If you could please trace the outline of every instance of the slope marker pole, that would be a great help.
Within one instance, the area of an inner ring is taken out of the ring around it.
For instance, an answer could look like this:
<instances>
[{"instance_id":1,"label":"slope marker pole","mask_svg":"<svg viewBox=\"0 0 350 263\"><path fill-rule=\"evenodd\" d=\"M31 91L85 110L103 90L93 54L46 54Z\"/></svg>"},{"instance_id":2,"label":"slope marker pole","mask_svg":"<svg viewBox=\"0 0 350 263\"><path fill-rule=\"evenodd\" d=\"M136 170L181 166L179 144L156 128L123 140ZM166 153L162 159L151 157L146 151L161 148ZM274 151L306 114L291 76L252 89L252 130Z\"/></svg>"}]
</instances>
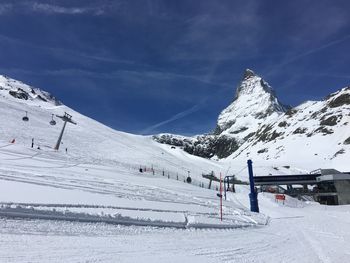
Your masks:
<instances>
[{"instance_id":1,"label":"slope marker pole","mask_svg":"<svg viewBox=\"0 0 350 263\"><path fill-rule=\"evenodd\" d=\"M220 218L222 222L223 218L222 207L223 206L222 197L222 176L220 172Z\"/></svg>"}]
</instances>

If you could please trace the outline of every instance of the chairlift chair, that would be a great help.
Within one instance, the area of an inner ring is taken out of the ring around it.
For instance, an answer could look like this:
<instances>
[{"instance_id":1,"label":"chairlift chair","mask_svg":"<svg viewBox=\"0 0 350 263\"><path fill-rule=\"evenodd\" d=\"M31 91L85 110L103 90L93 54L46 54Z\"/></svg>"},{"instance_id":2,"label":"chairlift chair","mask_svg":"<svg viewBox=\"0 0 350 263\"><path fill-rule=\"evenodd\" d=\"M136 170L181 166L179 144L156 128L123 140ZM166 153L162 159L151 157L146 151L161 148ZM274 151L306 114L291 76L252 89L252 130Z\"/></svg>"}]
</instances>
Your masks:
<instances>
[{"instance_id":1,"label":"chairlift chair","mask_svg":"<svg viewBox=\"0 0 350 263\"><path fill-rule=\"evenodd\" d=\"M51 126L52 124L53 126L56 125L56 121L53 119L54 115L53 113L52 116L52 120L49 122Z\"/></svg>"},{"instance_id":2,"label":"chairlift chair","mask_svg":"<svg viewBox=\"0 0 350 263\"><path fill-rule=\"evenodd\" d=\"M27 111L24 112L26 112L26 116L23 117L22 120L27 122L28 120L29 122L29 119L27 115Z\"/></svg>"}]
</instances>

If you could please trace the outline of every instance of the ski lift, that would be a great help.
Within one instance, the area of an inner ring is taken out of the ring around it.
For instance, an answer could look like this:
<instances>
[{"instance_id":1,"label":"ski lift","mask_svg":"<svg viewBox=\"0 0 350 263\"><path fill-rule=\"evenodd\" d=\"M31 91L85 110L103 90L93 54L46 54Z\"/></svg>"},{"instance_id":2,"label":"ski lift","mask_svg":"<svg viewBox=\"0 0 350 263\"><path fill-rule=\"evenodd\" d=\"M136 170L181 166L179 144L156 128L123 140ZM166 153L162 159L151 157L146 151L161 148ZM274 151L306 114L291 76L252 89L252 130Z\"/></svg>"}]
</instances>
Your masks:
<instances>
[{"instance_id":1,"label":"ski lift","mask_svg":"<svg viewBox=\"0 0 350 263\"><path fill-rule=\"evenodd\" d=\"M23 117L22 120L27 122L28 120L29 122L29 119L27 115L27 110L26 112L26 116Z\"/></svg>"},{"instance_id":2,"label":"ski lift","mask_svg":"<svg viewBox=\"0 0 350 263\"><path fill-rule=\"evenodd\" d=\"M51 126L52 124L53 126L56 125L56 121L53 119L54 115L53 113L52 116L52 120L49 122Z\"/></svg>"}]
</instances>

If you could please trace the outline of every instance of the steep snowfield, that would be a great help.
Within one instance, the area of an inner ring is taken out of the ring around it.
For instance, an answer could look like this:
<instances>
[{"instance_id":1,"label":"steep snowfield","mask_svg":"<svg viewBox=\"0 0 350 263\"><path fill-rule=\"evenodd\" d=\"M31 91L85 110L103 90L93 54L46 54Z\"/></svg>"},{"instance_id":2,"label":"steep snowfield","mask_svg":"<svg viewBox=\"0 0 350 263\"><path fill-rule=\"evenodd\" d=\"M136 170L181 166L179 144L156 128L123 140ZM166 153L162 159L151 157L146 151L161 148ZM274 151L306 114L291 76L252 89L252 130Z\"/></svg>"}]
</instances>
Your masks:
<instances>
[{"instance_id":1,"label":"steep snowfield","mask_svg":"<svg viewBox=\"0 0 350 263\"><path fill-rule=\"evenodd\" d=\"M328 207L287 198L286 204L276 203L271 194L259 194L260 214L249 212L248 186L237 187L237 193L228 193L227 200L223 202L223 222L220 221L218 191L206 189L208 182L201 178L201 173L212 171L225 175L234 173L241 178L247 178L246 159L237 160L213 161L187 154L180 149L156 143L150 138L115 131L66 107L57 103L55 99L17 98L9 94L10 90L18 91L18 87L14 87L14 81L3 77L0 86L0 121L0 262L223 262L346 262L350 254L350 206ZM279 173L296 173L311 169L312 164L283 167L284 163L261 159L253 162L255 174L276 173L277 164ZM56 117L57 126L50 126L51 114L61 115L65 112L71 113L77 125L68 124L60 150L53 150L63 122ZM31 88L22 83L20 88L30 94ZM184 182L189 172L193 180L191 184ZM29 122L21 121L27 110ZM141 174L138 170L140 166L147 170ZM31 139L34 138L35 147L31 148ZM45 92L46 98L53 98Z\"/></svg>"}]
</instances>

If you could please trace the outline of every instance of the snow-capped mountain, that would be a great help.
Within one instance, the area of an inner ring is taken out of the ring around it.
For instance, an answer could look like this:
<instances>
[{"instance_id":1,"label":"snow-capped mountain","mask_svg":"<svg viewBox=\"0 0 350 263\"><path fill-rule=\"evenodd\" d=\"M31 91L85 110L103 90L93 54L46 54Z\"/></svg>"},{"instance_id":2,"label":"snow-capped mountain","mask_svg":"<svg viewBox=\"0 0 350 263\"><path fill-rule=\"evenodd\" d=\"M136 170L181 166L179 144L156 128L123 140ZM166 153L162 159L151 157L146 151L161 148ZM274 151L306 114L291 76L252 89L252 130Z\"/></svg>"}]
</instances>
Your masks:
<instances>
[{"instance_id":1,"label":"snow-capped mountain","mask_svg":"<svg viewBox=\"0 0 350 263\"><path fill-rule=\"evenodd\" d=\"M270 85L263 79L257 75L252 70L247 69L244 74L242 79L237 88L234 100L227 108L222 111L218 118L215 134L240 134L234 138L241 140L251 132L255 130L261 123L267 120L273 119L284 113L289 108L280 103Z\"/></svg>"},{"instance_id":2,"label":"snow-capped mountain","mask_svg":"<svg viewBox=\"0 0 350 263\"><path fill-rule=\"evenodd\" d=\"M234 99L230 105L222 111L218 118L217 125L214 131L206 135L201 135L194 138L191 138L168 134L162 134L154 136L154 139L159 142L183 147L184 150L192 154L207 158L217 157L219 159L227 157L234 152L250 137L257 131L259 126L263 123L276 119L287 111L288 107L279 102L273 90L267 82L248 68L244 73L241 81L237 87Z\"/></svg>"},{"instance_id":3,"label":"snow-capped mountain","mask_svg":"<svg viewBox=\"0 0 350 263\"><path fill-rule=\"evenodd\" d=\"M233 102L225 109L221 113L218 118L217 125L213 133L192 138L186 138L168 134L154 136L155 141L180 146L189 153L208 158L214 157L231 159L240 158L258 158L280 160L288 160L297 158L301 155L310 160L321 161L338 159L339 162L349 155L350 129L350 88L345 88L327 96L323 101L308 101L294 108L283 105L276 96L274 91L267 82L251 70L247 69L244 74L242 79L237 88Z\"/></svg>"}]
</instances>

